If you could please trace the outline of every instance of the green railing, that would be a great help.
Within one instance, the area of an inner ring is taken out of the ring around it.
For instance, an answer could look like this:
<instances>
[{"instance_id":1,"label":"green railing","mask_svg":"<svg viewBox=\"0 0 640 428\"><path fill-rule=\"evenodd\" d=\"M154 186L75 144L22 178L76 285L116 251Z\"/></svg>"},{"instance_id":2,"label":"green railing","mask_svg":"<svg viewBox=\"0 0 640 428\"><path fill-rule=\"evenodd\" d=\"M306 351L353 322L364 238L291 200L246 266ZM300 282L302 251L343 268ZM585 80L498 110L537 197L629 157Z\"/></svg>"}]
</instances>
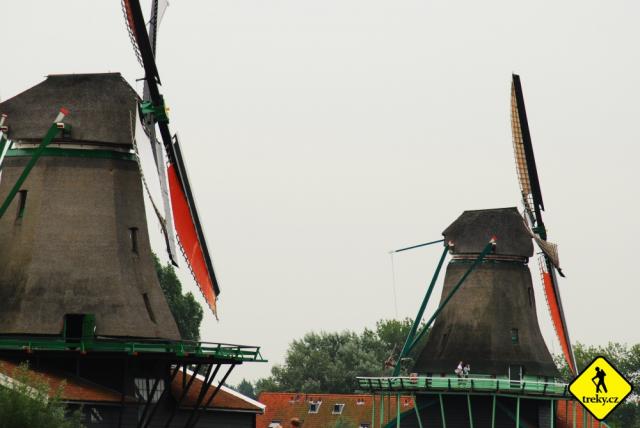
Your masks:
<instances>
[{"instance_id":1,"label":"green railing","mask_svg":"<svg viewBox=\"0 0 640 428\"><path fill-rule=\"evenodd\" d=\"M534 378L516 381L505 378L475 377L464 378L452 377L357 377L360 388L371 391L390 391L400 393L425 392L429 391L440 392L464 392L517 394L562 397L569 396L567 384L541 381Z\"/></svg>"},{"instance_id":2,"label":"green railing","mask_svg":"<svg viewBox=\"0 0 640 428\"><path fill-rule=\"evenodd\" d=\"M78 352L84 354L96 352L105 353L123 353L131 355L150 354L170 354L179 357L205 357L236 362L266 362L260 352L260 347L229 344L185 341L169 341L134 339L102 338L87 338L75 340L56 337L28 337L0 336L0 350L21 351L29 353L43 351Z\"/></svg>"}]
</instances>

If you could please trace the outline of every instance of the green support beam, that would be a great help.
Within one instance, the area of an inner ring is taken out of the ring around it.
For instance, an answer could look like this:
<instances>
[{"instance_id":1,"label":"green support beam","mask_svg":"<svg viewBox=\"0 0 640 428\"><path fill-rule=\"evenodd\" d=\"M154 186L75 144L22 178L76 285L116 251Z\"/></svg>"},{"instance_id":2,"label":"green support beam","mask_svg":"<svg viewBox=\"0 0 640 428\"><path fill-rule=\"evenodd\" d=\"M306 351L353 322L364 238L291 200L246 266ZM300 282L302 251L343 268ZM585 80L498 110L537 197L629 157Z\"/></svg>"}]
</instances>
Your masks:
<instances>
[{"instance_id":1,"label":"green support beam","mask_svg":"<svg viewBox=\"0 0 640 428\"><path fill-rule=\"evenodd\" d=\"M421 339L435 320L436 318L459 289L470 274L492 250L495 243L493 240L487 244L483 250L464 274L446 298L442 302L414 340L412 342L407 351L407 353L411 351Z\"/></svg>"},{"instance_id":2,"label":"green support beam","mask_svg":"<svg viewBox=\"0 0 640 428\"><path fill-rule=\"evenodd\" d=\"M439 398L440 409L441 413L442 423L443 428L446 428L446 420L444 406L442 395L443 394L438 394Z\"/></svg>"},{"instance_id":3,"label":"green support beam","mask_svg":"<svg viewBox=\"0 0 640 428\"><path fill-rule=\"evenodd\" d=\"M380 402L379 421L379 427L382 428L384 423L384 394L381 394Z\"/></svg>"},{"instance_id":4,"label":"green support beam","mask_svg":"<svg viewBox=\"0 0 640 428\"><path fill-rule=\"evenodd\" d=\"M61 129L58 128L58 124L68 112L66 110L62 109L50 127L42 141L39 147L35 150L20 176L10 191L5 200L0 208L0 217L1 219L24 183L32 169L35 165L47 146Z\"/></svg>"},{"instance_id":5,"label":"green support beam","mask_svg":"<svg viewBox=\"0 0 640 428\"><path fill-rule=\"evenodd\" d=\"M371 427L374 428L375 428L375 411L376 399L376 395L374 394L372 394L372 412L371 419L372 417L371 423Z\"/></svg>"},{"instance_id":6,"label":"green support beam","mask_svg":"<svg viewBox=\"0 0 640 428\"><path fill-rule=\"evenodd\" d=\"M469 394L467 394L468 413L469 415L470 428L474 428L473 419L472 409L471 404L471 399Z\"/></svg>"},{"instance_id":7,"label":"green support beam","mask_svg":"<svg viewBox=\"0 0 640 428\"><path fill-rule=\"evenodd\" d=\"M554 428L555 426L555 418L554 399L550 400L550 428Z\"/></svg>"},{"instance_id":8,"label":"green support beam","mask_svg":"<svg viewBox=\"0 0 640 428\"><path fill-rule=\"evenodd\" d=\"M396 428L400 428L401 427L400 416L400 401L401 397L400 394L397 394L396 397Z\"/></svg>"},{"instance_id":9,"label":"green support beam","mask_svg":"<svg viewBox=\"0 0 640 428\"><path fill-rule=\"evenodd\" d=\"M413 402L416 415L418 423L419 428L423 428L423 427L420 414L419 412L417 400L416 401L415 395L412 395Z\"/></svg>"},{"instance_id":10,"label":"green support beam","mask_svg":"<svg viewBox=\"0 0 640 428\"><path fill-rule=\"evenodd\" d=\"M449 247L446 243L444 249L431 281L421 305L405 342L398 358L393 372L393 376L398 376L400 372L402 359L409 353L409 349L424 314L427 305L440 272Z\"/></svg>"},{"instance_id":11,"label":"green support beam","mask_svg":"<svg viewBox=\"0 0 640 428\"><path fill-rule=\"evenodd\" d=\"M496 399L497 399L496 395L493 395L492 406L492 407L491 428L495 428L496 414Z\"/></svg>"},{"instance_id":12,"label":"green support beam","mask_svg":"<svg viewBox=\"0 0 640 428\"><path fill-rule=\"evenodd\" d=\"M516 428L520 428L520 411L521 401L520 397L517 397L516 402Z\"/></svg>"}]
</instances>

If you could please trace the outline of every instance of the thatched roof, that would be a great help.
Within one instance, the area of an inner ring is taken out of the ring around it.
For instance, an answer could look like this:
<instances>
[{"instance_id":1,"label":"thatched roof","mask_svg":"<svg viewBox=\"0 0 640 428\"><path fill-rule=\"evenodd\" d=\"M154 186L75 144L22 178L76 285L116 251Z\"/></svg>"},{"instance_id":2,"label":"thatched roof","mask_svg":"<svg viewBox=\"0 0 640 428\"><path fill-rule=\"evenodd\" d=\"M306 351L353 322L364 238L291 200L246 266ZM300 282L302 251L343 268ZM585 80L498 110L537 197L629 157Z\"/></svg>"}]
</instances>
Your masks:
<instances>
[{"instance_id":1,"label":"thatched roof","mask_svg":"<svg viewBox=\"0 0 640 428\"><path fill-rule=\"evenodd\" d=\"M50 75L41 83L1 103L0 113L8 114L9 138L13 140L32 141L41 141L60 108L65 106L71 113L64 121L72 126L69 141L88 143L103 143L119 145L131 145L131 119L135 120L136 102L136 93L122 77L119 73L102 73L98 74L74 74Z\"/></svg>"},{"instance_id":2,"label":"thatched roof","mask_svg":"<svg viewBox=\"0 0 640 428\"><path fill-rule=\"evenodd\" d=\"M501 255L531 257L533 253L533 246L531 237L524 224L523 218L515 207L465 211L442 233L446 241L453 241L454 245L451 253L458 254L480 253L494 235L498 239L494 254Z\"/></svg>"}]
</instances>

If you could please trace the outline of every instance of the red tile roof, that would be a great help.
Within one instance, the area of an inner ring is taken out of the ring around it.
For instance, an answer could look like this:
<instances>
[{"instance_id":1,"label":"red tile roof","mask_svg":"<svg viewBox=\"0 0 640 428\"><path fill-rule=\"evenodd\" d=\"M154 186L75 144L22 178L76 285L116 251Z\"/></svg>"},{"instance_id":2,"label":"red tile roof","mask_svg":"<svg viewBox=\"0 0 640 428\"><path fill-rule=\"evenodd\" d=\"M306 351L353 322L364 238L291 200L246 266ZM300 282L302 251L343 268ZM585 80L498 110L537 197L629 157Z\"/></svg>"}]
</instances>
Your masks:
<instances>
[{"instance_id":1,"label":"red tile roof","mask_svg":"<svg viewBox=\"0 0 640 428\"><path fill-rule=\"evenodd\" d=\"M50 396L53 396L60 386L63 385L61 397L62 401L93 402L121 402L121 393L76 377L47 371L30 368L29 372L39 380L44 381L50 386ZM12 362L4 360L0 360L0 377L4 377L4 380L10 382L15 381L14 375L18 365Z\"/></svg>"},{"instance_id":2,"label":"red tile roof","mask_svg":"<svg viewBox=\"0 0 640 428\"><path fill-rule=\"evenodd\" d=\"M43 380L50 386L50 396L52 396L64 382L61 397L63 401L77 402L108 403L120 403L122 399L121 393L66 373L57 373L38 369L30 368L28 372L39 380ZM229 388L223 386L210 404L208 409L245 411L259 413L263 412L264 406L256 401L244 396ZM202 377L198 376L194 381L187 395L183 400L182 407L192 408L196 402L203 384ZM0 360L0 384L15 381L14 374L19 364L4 360ZM172 394L177 400L181 396L182 378L180 372L174 379L171 390ZM205 401L209 398L213 392L215 385L206 393ZM187 373L187 383L192 375ZM128 397L126 401L136 401Z\"/></svg>"},{"instance_id":3,"label":"red tile roof","mask_svg":"<svg viewBox=\"0 0 640 428\"><path fill-rule=\"evenodd\" d=\"M371 425L373 400L371 395L349 394L312 394L264 392L259 395L258 400L266 406L264 414L257 417L256 428L267 428L272 423L277 421L285 428L289 428L289 421L295 417L299 419L303 428L329 428L341 417L350 421L357 426L363 423ZM390 404L387 397L384 401L385 409L384 415L385 423L395 418L396 401L395 397L390 397ZM413 399L409 396L401 396L401 413L413 408ZM317 413L309 413L309 407L312 402L321 402ZM376 420L379 421L380 398L377 396L375 405L376 413ZM334 414L334 405L344 404L341 414Z\"/></svg>"},{"instance_id":4,"label":"red tile roof","mask_svg":"<svg viewBox=\"0 0 640 428\"><path fill-rule=\"evenodd\" d=\"M264 409L264 405L223 385L208 407L210 409L217 409L245 411L258 413L262 413ZM182 402L181 407L192 408L196 403L201 390L204 384L204 378L198 375L189 389ZM178 401L182 394L183 376L184 372L180 372L174 379L171 388L172 394ZM215 381L207 391L202 403L206 403L213 393L216 386ZM191 377L191 373L187 371L185 380L187 385Z\"/></svg>"}]
</instances>

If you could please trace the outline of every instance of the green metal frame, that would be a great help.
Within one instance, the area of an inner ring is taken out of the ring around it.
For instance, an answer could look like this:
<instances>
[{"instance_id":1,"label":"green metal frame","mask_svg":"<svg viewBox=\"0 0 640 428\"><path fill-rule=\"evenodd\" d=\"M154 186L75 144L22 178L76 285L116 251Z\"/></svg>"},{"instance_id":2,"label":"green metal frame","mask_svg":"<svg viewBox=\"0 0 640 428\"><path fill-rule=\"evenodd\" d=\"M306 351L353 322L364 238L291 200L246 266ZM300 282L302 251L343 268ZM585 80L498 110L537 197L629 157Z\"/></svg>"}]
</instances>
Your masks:
<instances>
[{"instance_id":1,"label":"green metal frame","mask_svg":"<svg viewBox=\"0 0 640 428\"><path fill-rule=\"evenodd\" d=\"M182 341L156 341L107 339L88 337L84 337L79 340L67 340L62 337L34 337L26 338L6 336L0 338L0 351L20 351L28 353L41 352L60 352L89 354L94 353L109 353L135 355L146 355L168 354L183 357L189 356L196 357L204 357L227 360L238 363L247 362L266 362L260 352L260 347L228 344Z\"/></svg>"},{"instance_id":2,"label":"green metal frame","mask_svg":"<svg viewBox=\"0 0 640 428\"><path fill-rule=\"evenodd\" d=\"M384 422L384 397L393 395L388 392L377 391L372 393L372 428L400 428L404 419L415 413L419 428L423 428L420 411L435 404L439 407L442 427L446 428L446 418L444 400L444 395L461 395L448 391L437 392L431 391L425 393L435 398L419 408L415 395L411 394L413 401L414 408L400 413L400 402L401 392L394 393L397 400L396 419ZM515 427L528 426L525 422L520 420L522 399L528 400L533 399L549 401L551 407L550 418L550 427L553 428L557 426L555 405L558 397L541 397L495 393L474 392L466 394L469 417L469 428L474 428L471 403L472 396L485 395L491 395L492 399L491 418L491 428L496 428L496 410L498 406L501 412L512 420ZM515 400L515 411L496 401L498 397L510 398ZM577 402L571 396L567 396L568 401L572 402L573 426L575 427L578 421L578 417L576 413ZM586 411L583 417L584 427L592 426L593 420L586 417ZM375 409L377 396L379 399L381 410L377 421ZM600 422L603 427L610 428L605 422ZM391 415L391 407L388 411ZM567 402L567 410L569 405Z\"/></svg>"},{"instance_id":3,"label":"green metal frame","mask_svg":"<svg viewBox=\"0 0 640 428\"><path fill-rule=\"evenodd\" d=\"M95 158L110 159L135 161L135 154L128 152L124 152L105 150L77 149L50 147L45 147L39 156L66 157ZM10 149L7 153L6 157L31 157L39 148L22 148L20 149Z\"/></svg>"},{"instance_id":4,"label":"green metal frame","mask_svg":"<svg viewBox=\"0 0 640 428\"><path fill-rule=\"evenodd\" d=\"M493 377L461 378L454 376L442 376L430 377L423 376L419 377L358 377L357 380L360 388L371 392L416 393L435 392L483 394L490 393L496 393L507 396L523 396L553 397L560 398L569 397L568 384L564 383L548 382L541 381L536 378L526 378L522 381L515 382L506 377L491 378Z\"/></svg>"},{"instance_id":5,"label":"green metal frame","mask_svg":"<svg viewBox=\"0 0 640 428\"><path fill-rule=\"evenodd\" d=\"M483 260L491 251L496 243L493 240L488 243L482 251L453 288L447 297L443 300L429 320L413 340L409 347L409 352L411 351L426 333L437 317L463 284L466 279L471 273Z\"/></svg>"},{"instance_id":6,"label":"green metal frame","mask_svg":"<svg viewBox=\"0 0 640 428\"><path fill-rule=\"evenodd\" d=\"M415 319L401 351L393 371L393 376L398 376L400 372L402 359L410 352L412 343L421 321L425 310L442 267L449 248L447 244L446 244L431 281Z\"/></svg>"},{"instance_id":7,"label":"green metal frame","mask_svg":"<svg viewBox=\"0 0 640 428\"><path fill-rule=\"evenodd\" d=\"M56 122L54 121L48 130L40 145L33 152L29 161L23 171L3 202L2 206L0 206L0 218L2 218L6 211L30 173L47 146L61 130Z\"/></svg>"}]
</instances>

